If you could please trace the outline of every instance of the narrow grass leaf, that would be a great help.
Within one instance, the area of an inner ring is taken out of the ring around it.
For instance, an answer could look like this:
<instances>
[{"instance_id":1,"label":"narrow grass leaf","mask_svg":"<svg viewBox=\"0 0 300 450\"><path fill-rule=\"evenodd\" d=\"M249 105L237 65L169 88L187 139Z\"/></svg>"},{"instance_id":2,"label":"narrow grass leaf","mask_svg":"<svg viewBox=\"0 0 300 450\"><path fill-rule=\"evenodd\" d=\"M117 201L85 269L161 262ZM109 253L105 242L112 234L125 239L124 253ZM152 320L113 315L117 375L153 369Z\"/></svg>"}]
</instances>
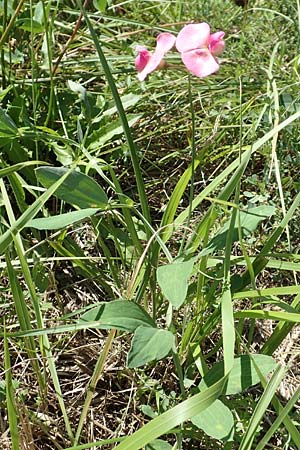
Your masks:
<instances>
[{"instance_id":1,"label":"narrow grass leaf","mask_svg":"<svg viewBox=\"0 0 300 450\"><path fill-rule=\"evenodd\" d=\"M20 285L16 272L11 263L10 257L7 251L6 254L6 261L7 271L9 279L14 305L18 319L20 328L23 331L32 329L29 311L25 299L24 294ZM25 340L28 357L39 381L40 387L44 386L44 381L42 378L41 369L40 371L37 355L37 350L35 342L32 336L25 338Z\"/></svg>"},{"instance_id":2,"label":"narrow grass leaf","mask_svg":"<svg viewBox=\"0 0 300 450\"><path fill-rule=\"evenodd\" d=\"M140 168L140 164L136 146L132 136L125 111L113 77L109 66L93 26L85 10L80 1L79 4L95 46L101 63L114 100L122 125L127 142L136 179L140 202L143 214L146 220L151 224L151 218L142 175Z\"/></svg>"},{"instance_id":3,"label":"narrow grass leaf","mask_svg":"<svg viewBox=\"0 0 300 450\"><path fill-rule=\"evenodd\" d=\"M271 438L278 430L282 422L283 422L298 400L300 395L300 386L295 392L288 402L278 415L275 420L265 434L258 444L255 450L263 450Z\"/></svg>"},{"instance_id":4,"label":"narrow grass leaf","mask_svg":"<svg viewBox=\"0 0 300 450\"><path fill-rule=\"evenodd\" d=\"M235 313L235 317L238 318L252 318L270 320L276 320L288 322L292 322L299 323L300 321L300 313L293 313L276 311L262 310L243 310L245 311L240 311Z\"/></svg>"},{"instance_id":5,"label":"narrow grass leaf","mask_svg":"<svg viewBox=\"0 0 300 450\"><path fill-rule=\"evenodd\" d=\"M7 411L9 427L11 440L12 450L20 450L20 445L18 427L18 413L15 401L15 390L12 377L11 365L9 349L7 337L4 330L4 351L5 373L6 397Z\"/></svg>"},{"instance_id":6,"label":"narrow grass leaf","mask_svg":"<svg viewBox=\"0 0 300 450\"><path fill-rule=\"evenodd\" d=\"M34 160L32 161L28 161L20 163L15 164L8 167L6 167L2 169L0 169L0 178L11 174L24 168L29 166L43 164L43 165L47 164L47 163L43 161Z\"/></svg>"},{"instance_id":7,"label":"narrow grass leaf","mask_svg":"<svg viewBox=\"0 0 300 450\"><path fill-rule=\"evenodd\" d=\"M27 223L27 227L29 227L41 230L55 230L59 229L64 228L76 222L82 221L82 220L92 216L97 213L101 209L97 208L87 208L77 211L73 211L54 216L49 216L51 217L33 219Z\"/></svg>"},{"instance_id":8,"label":"narrow grass leaf","mask_svg":"<svg viewBox=\"0 0 300 450\"><path fill-rule=\"evenodd\" d=\"M294 326L294 322L290 322L280 321L276 326L270 337L266 341L261 349L261 353L268 355L272 355L275 350L280 346L282 342L291 331ZM300 313L300 295L297 295L291 304L291 306L295 311L296 313Z\"/></svg>"},{"instance_id":9,"label":"narrow grass leaf","mask_svg":"<svg viewBox=\"0 0 300 450\"><path fill-rule=\"evenodd\" d=\"M250 420L248 428L245 433L242 440L238 450L250 450L258 427L271 401L275 394L277 389L283 378L285 373L285 367L278 365L275 370L272 376L267 384L263 394L260 399Z\"/></svg>"},{"instance_id":10,"label":"narrow grass leaf","mask_svg":"<svg viewBox=\"0 0 300 450\"><path fill-rule=\"evenodd\" d=\"M233 294L233 299L254 298L264 297L269 296L280 296L299 294L300 292L300 286L295 285L297 286L285 286L270 288L251 290L244 291L240 292L237 292Z\"/></svg>"},{"instance_id":11,"label":"narrow grass leaf","mask_svg":"<svg viewBox=\"0 0 300 450\"><path fill-rule=\"evenodd\" d=\"M138 450L151 442L158 437L171 431L175 427L190 419L211 405L221 394L224 389L227 377L224 377L214 385L202 392L182 402L168 411L153 419L147 424L127 438L123 442L117 446L115 450Z\"/></svg>"}]
</instances>

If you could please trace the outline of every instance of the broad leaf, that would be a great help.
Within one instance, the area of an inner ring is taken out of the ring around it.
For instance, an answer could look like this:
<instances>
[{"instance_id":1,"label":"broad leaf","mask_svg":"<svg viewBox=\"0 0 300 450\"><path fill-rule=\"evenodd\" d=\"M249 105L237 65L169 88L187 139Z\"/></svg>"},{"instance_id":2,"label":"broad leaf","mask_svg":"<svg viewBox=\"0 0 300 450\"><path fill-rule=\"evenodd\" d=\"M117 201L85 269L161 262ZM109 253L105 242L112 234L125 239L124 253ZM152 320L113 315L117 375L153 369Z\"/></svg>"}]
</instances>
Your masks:
<instances>
[{"instance_id":1,"label":"broad leaf","mask_svg":"<svg viewBox=\"0 0 300 450\"><path fill-rule=\"evenodd\" d=\"M253 361L259 368L263 376L267 376L276 367L276 363L272 357L270 356L259 354L255 354L251 355L245 355L235 358L233 368L229 374L228 381L225 393L226 395L237 394L254 385L260 382L260 380L255 368ZM219 362L213 366L211 370L204 376L199 385L200 391L212 385L224 376L224 362Z\"/></svg>"},{"instance_id":2,"label":"broad leaf","mask_svg":"<svg viewBox=\"0 0 300 450\"><path fill-rule=\"evenodd\" d=\"M146 445L145 450L172 450L173 446L171 445L167 442L160 439L157 439Z\"/></svg>"},{"instance_id":3,"label":"broad leaf","mask_svg":"<svg viewBox=\"0 0 300 450\"><path fill-rule=\"evenodd\" d=\"M4 138L5 139L9 139L16 138L19 134L18 129L16 125L9 115L5 112L5 110L0 107L0 139Z\"/></svg>"},{"instance_id":4,"label":"broad leaf","mask_svg":"<svg viewBox=\"0 0 300 450\"><path fill-rule=\"evenodd\" d=\"M127 359L127 364L130 368L143 366L146 363L164 358L175 346L175 339L174 334L167 330L141 326L136 329L132 344Z\"/></svg>"},{"instance_id":5,"label":"broad leaf","mask_svg":"<svg viewBox=\"0 0 300 450\"><path fill-rule=\"evenodd\" d=\"M40 33L44 31L44 25L36 21L29 18L25 18L21 20L22 21L18 24L18 28L22 29L22 30L30 32L31 31L34 33Z\"/></svg>"},{"instance_id":6,"label":"broad leaf","mask_svg":"<svg viewBox=\"0 0 300 450\"><path fill-rule=\"evenodd\" d=\"M99 11L103 13L105 12L107 5L107 0L93 0L93 4L95 8Z\"/></svg>"},{"instance_id":7,"label":"broad leaf","mask_svg":"<svg viewBox=\"0 0 300 450\"><path fill-rule=\"evenodd\" d=\"M106 329L110 329L112 328L129 331L135 331L139 326L148 327L155 327L155 323L153 320L143 308L134 302L126 300L116 300L109 302L100 304L83 314L78 321L81 324L91 322L99 322L99 328Z\"/></svg>"},{"instance_id":8,"label":"broad leaf","mask_svg":"<svg viewBox=\"0 0 300 450\"><path fill-rule=\"evenodd\" d=\"M82 220L93 215L99 211L99 208L88 208L77 211L73 211L68 213L64 213L59 215L43 218L39 218L31 220L27 223L27 227L29 227L41 230L54 230L58 229L63 228L74 223Z\"/></svg>"},{"instance_id":9,"label":"broad leaf","mask_svg":"<svg viewBox=\"0 0 300 450\"><path fill-rule=\"evenodd\" d=\"M194 261L194 259L190 259L192 260L186 261L176 262L162 266L158 267L157 272L157 280L160 287L165 297L170 301L174 308L179 308L183 303L186 297L188 289L188 280L192 272Z\"/></svg>"},{"instance_id":10,"label":"broad leaf","mask_svg":"<svg viewBox=\"0 0 300 450\"><path fill-rule=\"evenodd\" d=\"M67 202L68 203L76 205L81 208L102 208L107 205L108 199L105 193L98 183L88 176L80 172L74 170L55 192L55 196ZM54 168L56 167L40 167L36 169L37 180L45 187L48 188L65 174L69 169L62 167Z\"/></svg>"},{"instance_id":11,"label":"broad leaf","mask_svg":"<svg viewBox=\"0 0 300 450\"><path fill-rule=\"evenodd\" d=\"M240 211L240 224L242 232L242 237L247 237L256 229L260 222L271 216L275 213L275 207L271 206L263 206L265 205L251 208L246 211ZM200 253L201 256L207 255L219 250L225 248L227 236L230 224L230 219L222 228L212 239L209 243ZM238 225L238 216L234 228L233 238L233 242L237 241L239 240Z\"/></svg>"},{"instance_id":12,"label":"broad leaf","mask_svg":"<svg viewBox=\"0 0 300 450\"><path fill-rule=\"evenodd\" d=\"M234 419L232 414L229 408L223 404L220 400L217 400L213 403L201 413L191 418L192 423L197 427L203 430L207 434L212 437L219 440L231 440L233 436L234 430Z\"/></svg>"}]
</instances>

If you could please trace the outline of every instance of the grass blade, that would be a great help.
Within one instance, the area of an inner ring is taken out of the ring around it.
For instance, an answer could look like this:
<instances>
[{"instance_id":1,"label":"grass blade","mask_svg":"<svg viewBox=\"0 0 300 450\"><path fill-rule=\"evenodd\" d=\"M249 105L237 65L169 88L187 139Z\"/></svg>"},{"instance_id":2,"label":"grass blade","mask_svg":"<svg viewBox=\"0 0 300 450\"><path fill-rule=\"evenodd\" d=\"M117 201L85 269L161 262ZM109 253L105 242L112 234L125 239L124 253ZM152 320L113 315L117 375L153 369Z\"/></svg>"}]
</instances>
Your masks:
<instances>
[{"instance_id":1,"label":"grass blade","mask_svg":"<svg viewBox=\"0 0 300 450\"><path fill-rule=\"evenodd\" d=\"M280 425L285 419L298 400L300 395L300 386L285 406L280 412L279 414L269 429L261 440L256 447L256 450L263 450L263 449L271 438L273 434L277 431Z\"/></svg>"},{"instance_id":2,"label":"grass blade","mask_svg":"<svg viewBox=\"0 0 300 450\"><path fill-rule=\"evenodd\" d=\"M120 444L116 448L116 450L138 450L150 442L162 435L168 432L185 421L198 414L213 403L220 395L222 393L226 383L227 376L225 376L212 386L205 390L182 402L170 410L155 418L132 435L128 437Z\"/></svg>"},{"instance_id":3,"label":"grass blade","mask_svg":"<svg viewBox=\"0 0 300 450\"><path fill-rule=\"evenodd\" d=\"M89 18L81 4L80 5L81 10L86 22L95 46L112 94L123 128L129 149L132 162L137 184L137 187L141 204L142 211L145 218L150 224L151 218L147 199L143 180L139 164L139 160L135 143L133 139L124 109L109 66L99 41Z\"/></svg>"},{"instance_id":4,"label":"grass blade","mask_svg":"<svg viewBox=\"0 0 300 450\"><path fill-rule=\"evenodd\" d=\"M276 390L281 382L284 376L285 372L285 368L278 365L273 374L265 389L263 394L260 399L250 420L248 428L244 436L240 445L239 450L250 450L255 436L256 431L266 410L272 399L275 394Z\"/></svg>"},{"instance_id":5,"label":"grass blade","mask_svg":"<svg viewBox=\"0 0 300 450\"><path fill-rule=\"evenodd\" d=\"M4 331L4 349L5 371L6 395L7 408L8 418L10 433L11 438L12 450L20 450L19 442L18 423L18 414L14 398L15 394L15 390L13 384L11 368L10 356L6 331Z\"/></svg>"}]
</instances>

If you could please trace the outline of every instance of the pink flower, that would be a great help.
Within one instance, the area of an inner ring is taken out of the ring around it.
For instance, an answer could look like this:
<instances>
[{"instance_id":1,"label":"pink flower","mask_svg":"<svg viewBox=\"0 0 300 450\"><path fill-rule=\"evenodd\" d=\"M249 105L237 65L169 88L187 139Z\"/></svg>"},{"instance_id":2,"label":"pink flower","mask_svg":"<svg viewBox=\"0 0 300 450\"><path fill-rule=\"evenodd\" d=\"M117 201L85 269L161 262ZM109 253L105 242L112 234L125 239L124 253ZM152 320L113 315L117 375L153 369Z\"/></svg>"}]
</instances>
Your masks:
<instances>
[{"instance_id":1,"label":"pink flower","mask_svg":"<svg viewBox=\"0 0 300 450\"><path fill-rule=\"evenodd\" d=\"M186 25L179 33L176 40L176 48L181 54L182 61L191 73L199 77L205 77L215 72L219 69L219 64L216 56L221 55L225 47L225 43L223 40L225 33L222 31L210 34L210 26L204 22L203 23Z\"/></svg>"},{"instance_id":2,"label":"pink flower","mask_svg":"<svg viewBox=\"0 0 300 450\"><path fill-rule=\"evenodd\" d=\"M138 54L135 60L135 66L139 73L138 75L139 81L144 81L148 74L159 68L164 67L165 63L163 59L166 53L174 46L176 39L171 33L165 32L157 35L157 41L156 48L153 54L143 47L139 45L135 47Z\"/></svg>"}]
</instances>

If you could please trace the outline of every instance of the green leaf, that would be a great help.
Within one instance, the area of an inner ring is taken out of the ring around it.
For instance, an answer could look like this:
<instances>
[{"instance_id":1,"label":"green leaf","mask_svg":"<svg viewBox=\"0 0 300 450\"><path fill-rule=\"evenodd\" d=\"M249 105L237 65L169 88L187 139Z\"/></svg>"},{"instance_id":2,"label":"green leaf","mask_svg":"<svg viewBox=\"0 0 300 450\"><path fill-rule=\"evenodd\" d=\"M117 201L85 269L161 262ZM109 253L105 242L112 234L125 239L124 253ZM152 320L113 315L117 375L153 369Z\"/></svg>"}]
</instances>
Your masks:
<instances>
[{"instance_id":1,"label":"green leaf","mask_svg":"<svg viewBox=\"0 0 300 450\"><path fill-rule=\"evenodd\" d=\"M0 237L0 255L4 252L13 239L14 236L25 227L28 221L34 218L48 199L54 194L57 189L65 180L71 173L72 169L70 169L59 179L46 191L29 207L25 211L10 227L10 228L3 233Z\"/></svg>"},{"instance_id":2,"label":"green leaf","mask_svg":"<svg viewBox=\"0 0 300 450\"><path fill-rule=\"evenodd\" d=\"M151 442L160 436L167 433L171 430L185 421L190 419L204 410L212 404L219 396L223 392L226 381L226 377L204 391L199 393L180 403L166 412L154 418L140 429L129 436L116 447L115 450L138 450Z\"/></svg>"},{"instance_id":3,"label":"green leaf","mask_svg":"<svg viewBox=\"0 0 300 450\"><path fill-rule=\"evenodd\" d=\"M143 326L139 326L136 330L127 359L127 364L129 368L140 367L147 363L155 360L159 360L167 356L170 351L175 348L175 338L172 332L163 329L151 328Z\"/></svg>"},{"instance_id":4,"label":"green leaf","mask_svg":"<svg viewBox=\"0 0 300 450\"><path fill-rule=\"evenodd\" d=\"M54 141L54 140L50 142L52 148L56 156L56 160L64 166L71 165L76 159L76 155L74 151L70 145L64 144L62 145L57 142Z\"/></svg>"},{"instance_id":5,"label":"green leaf","mask_svg":"<svg viewBox=\"0 0 300 450\"><path fill-rule=\"evenodd\" d=\"M131 93L127 94L126 94L120 98L122 105L124 109L125 110L131 107L136 105L142 97L141 95L138 95ZM112 115L117 113L118 112L117 107L116 108L114 101L113 104L115 106L110 107L104 111L101 117L104 116L112 116ZM93 118L93 123L97 122L100 118L95 118L94 120Z\"/></svg>"},{"instance_id":6,"label":"green leaf","mask_svg":"<svg viewBox=\"0 0 300 450\"><path fill-rule=\"evenodd\" d=\"M102 208L106 206L108 202L108 199L105 193L98 183L88 176L80 172L74 170L55 192L55 196L67 202L68 203L76 205L81 208ZM56 167L40 167L36 169L37 180L45 187L48 188L55 182L61 178L69 169L62 167L54 168Z\"/></svg>"},{"instance_id":7,"label":"green leaf","mask_svg":"<svg viewBox=\"0 0 300 450\"><path fill-rule=\"evenodd\" d=\"M153 320L143 308L134 302L125 300L116 300L109 302L100 304L83 314L78 321L79 324L91 322L99 322L99 328L106 329L110 329L112 328L129 331L135 331L139 326L148 327L155 327L155 323Z\"/></svg>"},{"instance_id":8,"label":"green leaf","mask_svg":"<svg viewBox=\"0 0 300 450\"><path fill-rule=\"evenodd\" d=\"M179 308L183 303L186 297L188 289L188 280L192 272L194 261L194 259L189 259L191 260L178 262L174 261L173 263L158 267L157 272L157 280L160 287L165 297L170 301L174 308Z\"/></svg>"},{"instance_id":9,"label":"green leaf","mask_svg":"<svg viewBox=\"0 0 300 450\"><path fill-rule=\"evenodd\" d=\"M173 446L168 443L167 442L160 439L157 439L146 445L145 450L172 450Z\"/></svg>"},{"instance_id":10,"label":"green leaf","mask_svg":"<svg viewBox=\"0 0 300 450\"><path fill-rule=\"evenodd\" d=\"M36 4L34 11L34 14L33 19L37 22L41 24L44 22L44 14L43 3L44 2L40 1Z\"/></svg>"},{"instance_id":11,"label":"green leaf","mask_svg":"<svg viewBox=\"0 0 300 450\"><path fill-rule=\"evenodd\" d=\"M103 13L105 12L107 5L107 0L93 0L93 4L96 9Z\"/></svg>"},{"instance_id":12,"label":"green leaf","mask_svg":"<svg viewBox=\"0 0 300 450\"><path fill-rule=\"evenodd\" d=\"M237 394L254 385L260 382L260 379L255 368L254 362L259 367L262 374L266 376L276 367L276 363L272 357L260 354L254 354L252 355L243 355L234 359L233 367L229 374L228 381L225 393L227 395ZM210 371L204 376L199 385L200 390L201 390L212 385L224 376L224 365L223 361L214 365Z\"/></svg>"},{"instance_id":13,"label":"green leaf","mask_svg":"<svg viewBox=\"0 0 300 450\"><path fill-rule=\"evenodd\" d=\"M33 20L29 18L23 18L18 25L18 29L19 28L25 31L36 33L40 33L44 31L44 25L35 20Z\"/></svg>"},{"instance_id":14,"label":"green leaf","mask_svg":"<svg viewBox=\"0 0 300 450\"><path fill-rule=\"evenodd\" d=\"M68 80L67 82L70 89L77 94L82 101L86 96L86 91L85 87L81 84L77 82L71 81L73 80Z\"/></svg>"},{"instance_id":15,"label":"green leaf","mask_svg":"<svg viewBox=\"0 0 300 450\"><path fill-rule=\"evenodd\" d=\"M233 435L234 431L234 419L232 414L229 408L223 404L220 400L217 400L213 403L201 413L191 418L192 423L197 427L203 430L207 434L212 437L216 439L223 440L232 440Z\"/></svg>"},{"instance_id":16,"label":"green leaf","mask_svg":"<svg viewBox=\"0 0 300 450\"><path fill-rule=\"evenodd\" d=\"M123 134L124 130L123 129L122 123L120 119L118 119L111 122L111 121L106 125L102 126L98 131L93 132L89 139L89 143L88 150L94 150L99 148L103 146L104 144L112 139L117 137ZM143 116L140 114L127 114L127 118L129 127L131 127Z\"/></svg>"},{"instance_id":17,"label":"green leaf","mask_svg":"<svg viewBox=\"0 0 300 450\"><path fill-rule=\"evenodd\" d=\"M239 450L249 450L252 446L253 441L255 436L256 435L262 419L266 412L268 407L274 396L279 385L284 377L286 370L284 366L277 365L270 379L265 387L264 391L258 402L254 411L250 419L249 424L246 431L243 436L242 441L239 447Z\"/></svg>"},{"instance_id":18,"label":"green leaf","mask_svg":"<svg viewBox=\"0 0 300 450\"><path fill-rule=\"evenodd\" d=\"M5 331L4 338L4 363L5 373L6 395L6 399L7 413L10 433L11 441L11 450L19 450L20 446L20 441L18 427L18 411L15 400L16 394L13 382L11 366L10 355L7 337Z\"/></svg>"},{"instance_id":19,"label":"green leaf","mask_svg":"<svg viewBox=\"0 0 300 450\"><path fill-rule=\"evenodd\" d=\"M275 207L271 206L263 206L265 205L251 208L246 211L240 211L240 224L242 232L243 237L247 237L256 229L260 222L271 216L275 213ZM212 239L209 243L200 253L201 257L207 255L224 248L226 244L227 236L230 224L230 219L222 228ZM239 240L238 227L238 216L235 223L235 225L232 240L233 243Z\"/></svg>"},{"instance_id":20,"label":"green leaf","mask_svg":"<svg viewBox=\"0 0 300 450\"><path fill-rule=\"evenodd\" d=\"M82 220L93 215L99 211L99 208L88 208L77 211L73 211L68 213L64 213L59 215L43 218L39 218L31 220L27 223L27 227L29 227L41 230L54 230L58 229L63 228L74 223Z\"/></svg>"},{"instance_id":21,"label":"green leaf","mask_svg":"<svg viewBox=\"0 0 300 450\"><path fill-rule=\"evenodd\" d=\"M19 134L18 129L16 125L9 115L0 107L0 138L11 139L15 138L20 135Z\"/></svg>"},{"instance_id":22,"label":"green leaf","mask_svg":"<svg viewBox=\"0 0 300 450\"><path fill-rule=\"evenodd\" d=\"M20 170L28 166L42 164L46 164L45 162L36 160L31 161L21 162L14 165L11 165L2 169L0 169L0 178L1 178L15 172Z\"/></svg>"}]
</instances>

